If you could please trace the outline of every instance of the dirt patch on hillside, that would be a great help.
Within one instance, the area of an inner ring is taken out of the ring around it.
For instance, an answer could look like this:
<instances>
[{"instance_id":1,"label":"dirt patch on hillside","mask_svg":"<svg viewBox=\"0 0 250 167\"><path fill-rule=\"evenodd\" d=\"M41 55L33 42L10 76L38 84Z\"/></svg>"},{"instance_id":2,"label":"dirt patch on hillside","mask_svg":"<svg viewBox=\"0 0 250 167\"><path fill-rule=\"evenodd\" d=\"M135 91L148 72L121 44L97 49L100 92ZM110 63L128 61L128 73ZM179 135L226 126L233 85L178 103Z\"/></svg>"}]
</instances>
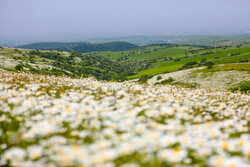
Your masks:
<instances>
[{"instance_id":1,"label":"dirt patch on hillside","mask_svg":"<svg viewBox=\"0 0 250 167\"><path fill-rule=\"evenodd\" d=\"M239 85L241 82L246 81L250 81L250 76L249 72L245 71L240 71L234 70L226 71L206 72L193 72L195 71L203 69L205 67L200 67L202 68L197 68L186 70L179 71L160 75L163 79L157 80L157 76L155 76L148 81L149 84L154 84L158 82L160 82L167 79L171 77L177 82L185 83L190 84L198 84L202 88L218 89L219 88L223 90L227 90L229 86L233 87Z\"/></svg>"},{"instance_id":2,"label":"dirt patch on hillside","mask_svg":"<svg viewBox=\"0 0 250 167\"><path fill-rule=\"evenodd\" d=\"M6 56L0 55L0 67L5 68L14 68L18 63L19 62Z\"/></svg>"}]
</instances>

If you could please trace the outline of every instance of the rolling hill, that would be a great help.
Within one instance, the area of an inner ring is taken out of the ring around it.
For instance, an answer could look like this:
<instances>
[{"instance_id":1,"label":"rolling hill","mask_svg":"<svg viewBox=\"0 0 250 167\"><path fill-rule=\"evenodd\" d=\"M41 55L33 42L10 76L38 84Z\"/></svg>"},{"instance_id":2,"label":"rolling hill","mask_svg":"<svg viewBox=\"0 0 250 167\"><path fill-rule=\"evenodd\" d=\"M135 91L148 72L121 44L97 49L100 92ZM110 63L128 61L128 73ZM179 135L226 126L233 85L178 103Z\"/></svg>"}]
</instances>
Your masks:
<instances>
[{"instance_id":1,"label":"rolling hill","mask_svg":"<svg viewBox=\"0 0 250 167\"><path fill-rule=\"evenodd\" d=\"M114 80L121 81L126 79L126 77L135 74L139 71L146 69L151 68L151 64L146 60L136 61L138 60L132 60L124 62L114 61L105 58L101 56L90 54L83 54L75 52L55 51L32 50L22 49L8 48L0 47L0 68L9 71L24 71L28 72L44 74L61 75L65 75L73 77L82 77L93 76L97 79L104 80Z\"/></svg>"},{"instance_id":2,"label":"rolling hill","mask_svg":"<svg viewBox=\"0 0 250 167\"><path fill-rule=\"evenodd\" d=\"M61 48L74 46L77 45L83 45L88 43L84 42L41 42L39 43L34 43L22 45L17 46L17 48L29 49L33 49L50 50L56 50Z\"/></svg>"},{"instance_id":3,"label":"rolling hill","mask_svg":"<svg viewBox=\"0 0 250 167\"><path fill-rule=\"evenodd\" d=\"M82 53L100 51L121 51L134 49L139 47L138 46L127 42L123 42L117 41L119 42L111 42L98 44L94 44L82 42L64 43L54 42L34 43L25 45L17 46L17 48L31 49L50 50L70 51L72 51Z\"/></svg>"}]
</instances>

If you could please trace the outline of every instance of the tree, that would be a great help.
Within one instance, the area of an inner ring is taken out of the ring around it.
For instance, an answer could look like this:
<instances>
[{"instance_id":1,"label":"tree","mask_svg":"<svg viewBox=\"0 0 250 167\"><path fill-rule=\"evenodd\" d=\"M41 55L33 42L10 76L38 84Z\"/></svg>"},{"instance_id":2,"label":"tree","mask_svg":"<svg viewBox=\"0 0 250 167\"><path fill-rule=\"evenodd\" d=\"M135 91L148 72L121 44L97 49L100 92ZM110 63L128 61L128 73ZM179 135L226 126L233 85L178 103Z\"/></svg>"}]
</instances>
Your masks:
<instances>
[{"instance_id":1,"label":"tree","mask_svg":"<svg viewBox=\"0 0 250 167\"><path fill-rule=\"evenodd\" d=\"M23 65L21 64L19 64L15 66L15 70L22 71L23 69Z\"/></svg>"},{"instance_id":2,"label":"tree","mask_svg":"<svg viewBox=\"0 0 250 167\"><path fill-rule=\"evenodd\" d=\"M138 81L140 83L147 83L147 81L149 78L150 77L146 74L145 74L141 76Z\"/></svg>"},{"instance_id":3,"label":"tree","mask_svg":"<svg viewBox=\"0 0 250 167\"><path fill-rule=\"evenodd\" d=\"M213 67L212 63L211 65L210 63L207 67L207 69L212 69Z\"/></svg>"},{"instance_id":4,"label":"tree","mask_svg":"<svg viewBox=\"0 0 250 167\"><path fill-rule=\"evenodd\" d=\"M157 80L159 80L163 78L161 76L157 76Z\"/></svg>"}]
</instances>

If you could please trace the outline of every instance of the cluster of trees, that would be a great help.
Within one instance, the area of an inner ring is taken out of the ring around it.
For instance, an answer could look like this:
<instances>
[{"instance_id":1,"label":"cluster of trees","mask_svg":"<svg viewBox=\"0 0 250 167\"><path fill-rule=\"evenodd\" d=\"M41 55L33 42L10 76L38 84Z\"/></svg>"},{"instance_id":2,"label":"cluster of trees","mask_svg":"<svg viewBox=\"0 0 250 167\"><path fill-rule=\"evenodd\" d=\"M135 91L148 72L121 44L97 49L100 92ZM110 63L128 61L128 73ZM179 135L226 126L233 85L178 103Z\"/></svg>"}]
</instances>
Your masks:
<instances>
[{"instance_id":1,"label":"cluster of trees","mask_svg":"<svg viewBox=\"0 0 250 167\"><path fill-rule=\"evenodd\" d=\"M198 65L199 66L209 66L214 65L214 63L210 61L207 61L207 59L203 58Z\"/></svg>"},{"instance_id":2,"label":"cluster of trees","mask_svg":"<svg viewBox=\"0 0 250 167\"><path fill-rule=\"evenodd\" d=\"M198 56L202 56L212 54L215 52L206 52L204 53L198 54Z\"/></svg>"},{"instance_id":3,"label":"cluster of trees","mask_svg":"<svg viewBox=\"0 0 250 167\"><path fill-rule=\"evenodd\" d=\"M182 68L178 69L181 70L186 69L193 68L194 64L195 65L199 63L196 61L191 61L193 62L189 62L183 65Z\"/></svg>"},{"instance_id":4,"label":"cluster of trees","mask_svg":"<svg viewBox=\"0 0 250 167\"><path fill-rule=\"evenodd\" d=\"M30 57L31 56L36 56L37 54L37 56L49 59L58 60L60 61L62 58L63 60L63 58L60 53L56 52L50 52L52 51L48 52L42 52L38 50L33 50L29 52Z\"/></svg>"},{"instance_id":5,"label":"cluster of trees","mask_svg":"<svg viewBox=\"0 0 250 167\"><path fill-rule=\"evenodd\" d=\"M208 60L203 58L199 63L196 61L192 61L187 63L182 66L183 67L178 70L181 70L186 69L193 68L194 65L201 66L207 66L208 69L212 69L214 64L214 63L210 61L206 61Z\"/></svg>"},{"instance_id":6,"label":"cluster of trees","mask_svg":"<svg viewBox=\"0 0 250 167\"><path fill-rule=\"evenodd\" d=\"M124 42L108 42L110 43L96 44L92 44L88 43L88 44L74 46L70 48L65 50L66 51L73 51L81 53L91 52L96 51L121 51L134 49L139 47L138 46L130 43Z\"/></svg>"},{"instance_id":7,"label":"cluster of trees","mask_svg":"<svg viewBox=\"0 0 250 167\"><path fill-rule=\"evenodd\" d=\"M159 84L164 84L171 83L175 81L174 78L170 77L169 78L164 80L160 82L157 82L156 85Z\"/></svg>"},{"instance_id":8,"label":"cluster of trees","mask_svg":"<svg viewBox=\"0 0 250 167\"><path fill-rule=\"evenodd\" d=\"M54 68L40 68L37 66L32 66L26 63L27 64L18 64L15 66L15 70L18 71L24 71L24 69L28 69L29 72L34 73L44 74L57 75L57 76L60 75L68 75L70 74L60 69Z\"/></svg>"},{"instance_id":9,"label":"cluster of trees","mask_svg":"<svg viewBox=\"0 0 250 167\"><path fill-rule=\"evenodd\" d=\"M144 75L140 75L142 76L138 79L138 82L142 84L143 83L147 83L148 79L150 78L149 75L145 74Z\"/></svg>"},{"instance_id":10,"label":"cluster of trees","mask_svg":"<svg viewBox=\"0 0 250 167\"><path fill-rule=\"evenodd\" d=\"M57 68L54 69L63 69L72 73L64 73L67 75L72 75L72 77L85 76L93 76L98 79L107 80L117 80L121 81L126 79L127 76L137 74L139 71L151 68L151 64L148 61L144 60L141 61L133 60L122 62L114 61L103 58L105 57L94 55L77 53L72 51L70 56L63 56L56 52L43 52L36 50L30 51L30 56L37 56L48 59L53 60L51 65ZM61 75L61 71L54 71L60 73Z\"/></svg>"}]
</instances>

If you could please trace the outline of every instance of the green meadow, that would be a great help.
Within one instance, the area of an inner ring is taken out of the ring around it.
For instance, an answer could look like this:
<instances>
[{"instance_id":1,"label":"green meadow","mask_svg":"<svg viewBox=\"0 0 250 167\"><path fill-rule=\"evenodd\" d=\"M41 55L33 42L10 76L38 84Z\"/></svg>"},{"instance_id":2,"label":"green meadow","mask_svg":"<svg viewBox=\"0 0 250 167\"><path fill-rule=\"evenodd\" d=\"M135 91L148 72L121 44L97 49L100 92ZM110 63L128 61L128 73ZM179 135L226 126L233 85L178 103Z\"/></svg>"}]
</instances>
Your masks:
<instances>
[{"instance_id":1,"label":"green meadow","mask_svg":"<svg viewBox=\"0 0 250 167\"><path fill-rule=\"evenodd\" d=\"M207 61L210 61L214 63L214 64L218 64L237 63L247 60L250 61L250 47L246 48L238 49L231 49L224 51L212 54L201 56L196 56L188 58L184 58L179 61L174 62L176 61L159 62L153 64L154 66L154 68L149 69L141 71L136 75L130 76L127 78L132 79L137 78L144 74L151 76L168 72L172 72L177 70L181 68L186 63L195 61L199 63L202 59L207 59ZM234 54L236 53L240 53L239 55L229 56L227 55L230 54ZM216 58L217 56L217 60Z\"/></svg>"}]
</instances>

